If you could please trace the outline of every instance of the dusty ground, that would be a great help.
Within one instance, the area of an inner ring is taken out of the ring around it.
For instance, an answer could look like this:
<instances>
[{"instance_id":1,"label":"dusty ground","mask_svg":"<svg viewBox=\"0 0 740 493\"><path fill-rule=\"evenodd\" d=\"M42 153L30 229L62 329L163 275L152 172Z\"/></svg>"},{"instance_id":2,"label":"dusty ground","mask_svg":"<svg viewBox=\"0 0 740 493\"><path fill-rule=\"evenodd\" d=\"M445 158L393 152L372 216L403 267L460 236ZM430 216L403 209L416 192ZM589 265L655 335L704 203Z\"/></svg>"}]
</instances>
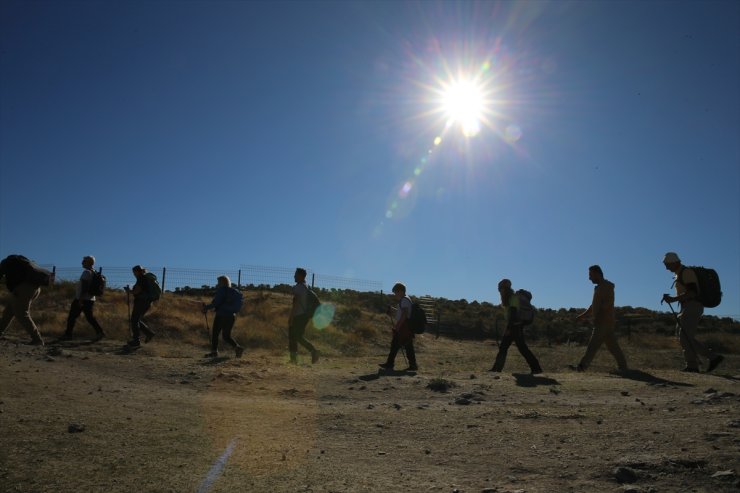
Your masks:
<instances>
[{"instance_id":1,"label":"dusty ground","mask_svg":"<svg viewBox=\"0 0 740 493\"><path fill-rule=\"evenodd\" d=\"M624 348L632 365L645 368L622 377L609 373L609 354L600 354L591 373L574 373L564 368L582 353L583 347L533 347L548 372L530 377L521 358L513 347L504 374L487 373L496 349L492 343L435 340L425 334L419 342L421 371L415 374L376 372L386 350L378 346L362 359L326 356L316 365L288 366L284 355L248 351L241 360L226 357L211 361L202 358L202 348L155 341L132 354L121 353L120 342L75 343L43 348L25 346L12 337L0 341L0 491L24 492L351 491L579 492L602 491L738 491L740 469L740 357L729 357L714 375L680 373L680 356L676 350L643 354L628 345ZM622 466L635 474L635 482L621 485L614 474ZM445 393L426 387L437 378L455 385Z\"/></svg>"}]
</instances>

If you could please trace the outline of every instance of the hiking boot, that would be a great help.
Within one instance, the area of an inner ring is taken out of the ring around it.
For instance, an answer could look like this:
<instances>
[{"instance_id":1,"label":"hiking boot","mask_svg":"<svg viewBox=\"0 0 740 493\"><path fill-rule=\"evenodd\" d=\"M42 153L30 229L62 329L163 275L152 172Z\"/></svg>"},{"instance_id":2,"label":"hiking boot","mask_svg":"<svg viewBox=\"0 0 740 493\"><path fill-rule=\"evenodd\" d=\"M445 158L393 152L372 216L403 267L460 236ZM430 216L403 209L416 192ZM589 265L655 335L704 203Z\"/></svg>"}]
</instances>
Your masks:
<instances>
[{"instance_id":1,"label":"hiking boot","mask_svg":"<svg viewBox=\"0 0 740 493\"><path fill-rule=\"evenodd\" d=\"M218 351L213 351L204 355L205 358L214 358L218 357Z\"/></svg>"},{"instance_id":2,"label":"hiking boot","mask_svg":"<svg viewBox=\"0 0 740 493\"><path fill-rule=\"evenodd\" d=\"M415 364L408 365L410 366L403 371L407 371L405 372L413 371L418 371L418 366Z\"/></svg>"},{"instance_id":3,"label":"hiking boot","mask_svg":"<svg viewBox=\"0 0 740 493\"><path fill-rule=\"evenodd\" d=\"M26 345L35 346L44 346L44 343L42 339L40 338L33 338L32 340L26 343Z\"/></svg>"},{"instance_id":4,"label":"hiking boot","mask_svg":"<svg viewBox=\"0 0 740 493\"><path fill-rule=\"evenodd\" d=\"M542 374L543 372L544 371L540 368L534 368L536 369L531 369L531 374L534 375Z\"/></svg>"},{"instance_id":5,"label":"hiking boot","mask_svg":"<svg viewBox=\"0 0 740 493\"><path fill-rule=\"evenodd\" d=\"M140 341L136 339L132 339L126 343L126 346L132 348L137 348L141 346L141 345Z\"/></svg>"},{"instance_id":6,"label":"hiking boot","mask_svg":"<svg viewBox=\"0 0 740 493\"><path fill-rule=\"evenodd\" d=\"M585 368L580 364L576 365L568 365L569 369L578 372L584 372L585 370Z\"/></svg>"},{"instance_id":7,"label":"hiking boot","mask_svg":"<svg viewBox=\"0 0 740 493\"><path fill-rule=\"evenodd\" d=\"M501 373L502 370L500 369L495 368L497 367L493 367L489 370L490 372Z\"/></svg>"},{"instance_id":8,"label":"hiking boot","mask_svg":"<svg viewBox=\"0 0 740 493\"><path fill-rule=\"evenodd\" d=\"M714 370L724 359L725 358L721 355L717 355L717 356L710 360L707 370L707 372L710 372Z\"/></svg>"},{"instance_id":9,"label":"hiking boot","mask_svg":"<svg viewBox=\"0 0 740 493\"><path fill-rule=\"evenodd\" d=\"M156 334L155 332L151 331L145 335L144 343L148 343L149 342L153 339Z\"/></svg>"},{"instance_id":10,"label":"hiking boot","mask_svg":"<svg viewBox=\"0 0 740 493\"><path fill-rule=\"evenodd\" d=\"M314 350L311 354L311 363L314 364L318 362L319 360L319 352L316 350Z\"/></svg>"},{"instance_id":11,"label":"hiking boot","mask_svg":"<svg viewBox=\"0 0 740 493\"><path fill-rule=\"evenodd\" d=\"M688 366L681 370L682 372L691 373L698 373L700 372L698 368L695 368L689 367Z\"/></svg>"},{"instance_id":12,"label":"hiking boot","mask_svg":"<svg viewBox=\"0 0 740 493\"><path fill-rule=\"evenodd\" d=\"M67 341L73 339L73 335L74 334L65 332L65 333L58 338L59 341Z\"/></svg>"},{"instance_id":13,"label":"hiking boot","mask_svg":"<svg viewBox=\"0 0 740 493\"><path fill-rule=\"evenodd\" d=\"M244 348L242 347L236 347L235 350L235 357L240 359L244 351Z\"/></svg>"},{"instance_id":14,"label":"hiking boot","mask_svg":"<svg viewBox=\"0 0 740 493\"><path fill-rule=\"evenodd\" d=\"M393 370L394 366L392 363L385 363L377 365L381 368L387 370Z\"/></svg>"},{"instance_id":15,"label":"hiking boot","mask_svg":"<svg viewBox=\"0 0 740 493\"><path fill-rule=\"evenodd\" d=\"M101 331L96 334L94 338L93 336L92 342L97 342L101 340L106 337L106 335L105 333Z\"/></svg>"}]
</instances>

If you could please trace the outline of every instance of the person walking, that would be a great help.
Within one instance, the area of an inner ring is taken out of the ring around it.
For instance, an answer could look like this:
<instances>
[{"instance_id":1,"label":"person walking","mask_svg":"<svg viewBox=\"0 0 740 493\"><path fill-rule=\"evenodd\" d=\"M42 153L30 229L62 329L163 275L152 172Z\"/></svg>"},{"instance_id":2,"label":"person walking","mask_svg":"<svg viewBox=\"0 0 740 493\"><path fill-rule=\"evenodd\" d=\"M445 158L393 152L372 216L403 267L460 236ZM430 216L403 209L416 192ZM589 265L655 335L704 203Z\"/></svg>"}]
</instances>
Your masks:
<instances>
[{"instance_id":1,"label":"person walking","mask_svg":"<svg viewBox=\"0 0 740 493\"><path fill-rule=\"evenodd\" d=\"M693 269L682 265L680 258L675 252L667 252L664 257L663 261L665 268L674 274L674 284L677 296L672 296L667 293L663 295L662 301L668 303L679 302L680 310L677 319L677 328L686 366L682 371L698 373L700 364L699 356L705 357L708 361L707 373L712 371L725 359L722 355L717 353L711 348L707 348L696 338L699 321L705 308L699 300L699 284L696 274Z\"/></svg>"},{"instance_id":2,"label":"person walking","mask_svg":"<svg viewBox=\"0 0 740 493\"><path fill-rule=\"evenodd\" d=\"M395 313L390 350L386 362L378 365L382 368L388 370L393 370L395 359L399 350L404 347L409 366L405 371L417 371L418 367L413 343L414 337L414 333L411 329L408 322L411 316L412 306L412 301L406 294L406 286L399 282L393 286L392 291L398 304ZM392 309L389 306L389 315Z\"/></svg>"},{"instance_id":3,"label":"person walking","mask_svg":"<svg viewBox=\"0 0 740 493\"><path fill-rule=\"evenodd\" d=\"M30 314L30 308L33 301L40 295L41 287L53 283L54 279L54 274L42 269L25 257L20 255L10 255L0 262L0 279L5 278L7 288L10 293L10 298L7 303L0 319L0 335L1 337L14 318L24 327L31 337L30 345L44 346L44 342L38 329Z\"/></svg>"},{"instance_id":4,"label":"person walking","mask_svg":"<svg viewBox=\"0 0 740 493\"><path fill-rule=\"evenodd\" d=\"M518 349L529 365L532 374L538 374L543 372L537 359L528 347L524 339L524 325L520 318L519 310L520 304L518 295L513 291L510 279L502 279L498 284L498 290L500 295L506 323L506 328L503 336L499 344L499 349L494 363L490 371L495 372L501 372L504 366L509 348L513 341Z\"/></svg>"},{"instance_id":5,"label":"person walking","mask_svg":"<svg viewBox=\"0 0 740 493\"><path fill-rule=\"evenodd\" d=\"M81 313L84 313L85 318L95 331L96 335L93 341L98 341L105 337L105 333L93 314L93 307L97 298L90 291L95 273L93 269L96 259L92 256L85 256L82 260L83 271L76 285L75 297L70 307L66 330L61 339L65 340L73 338L73 332L76 321Z\"/></svg>"},{"instance_id":6,"label":"person walking","mask_svg":"<svg viewBox=\"0 0 740 493\"><path fill-rule=\"evenodd\" d=\"M626 359L618 343L615 330L616 324L614 301L614 284L604 278L603 271L599 265L591 265L588 270L588 278L595 286L591 305L583 312L576 317L576 321L581 321L590 316L593 316L593 331L585 353L578 365L573 368L577 371L586 371L602 344L606 344L607 348L615 359L619 370L624 371L628 370Z\"/></svg>"},{"instance_id":7,"label":"person walking","mask_svg":"<svg viewBox=\"0 0 740 493\"><path fill-rule=\"evenodd\" d=\"M237 343L231 336L231 332L235 322L236 315L241 309L243 301L243 296L239 291L231 286L231 279L224 275L217 278L217 288L213 299L210 304L203 303L202 310L205 315L210 309L215 310L215 314L211 338L211 352L205 355L208 357L218 357L218 343L219 335L223 333L223 340L231 345L235 350L235 354L236 358L241 358L244 348Z\"/></svg>"},{"instance_id":8,"label":"person walking","mask_svg":"<svg viewBox=\"0 0 740 493\"><path fill-rule=\"evenodd\" d=\"M131 269L137 281L131 289L126 285L125 292L133 294L134 298L133 308L131 314L131 324L132 338L126 345L133 348L137 348L141 346L140 337L142 331L145 335L144 343L148 343L156 335L154 331L150 329L148 325L143 322L143 317L151 307L152 303L158 299L161 291L156 283L156 276L148 271L140 265L136 265Z\"/></svg>"},{"instance_id":9,"label":"person walking","mask_svg":"<svg viewBox=\"0 0 740 493\"><path fill-rule=\"evenodd\" d=\"M297 361L298 342L311 353L312 364L318 362L319 358L319 354L315 347L308 341L304 337L306 327L310 319L308 299L308 288L306 284L307 271L300 267L295 270L294 277L295 284L292 289L293 295L291 310L288 321L289 329L289 344L290 362L296 365Z\"/></svg>"}]
</instances>

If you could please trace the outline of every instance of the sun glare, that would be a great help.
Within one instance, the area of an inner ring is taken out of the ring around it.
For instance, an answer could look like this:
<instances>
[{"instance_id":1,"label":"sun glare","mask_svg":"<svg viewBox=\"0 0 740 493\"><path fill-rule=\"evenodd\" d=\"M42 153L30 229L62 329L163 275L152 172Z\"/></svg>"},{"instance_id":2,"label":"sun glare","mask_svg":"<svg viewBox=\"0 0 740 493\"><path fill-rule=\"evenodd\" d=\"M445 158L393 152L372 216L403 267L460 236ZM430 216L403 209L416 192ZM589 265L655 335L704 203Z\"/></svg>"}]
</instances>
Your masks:
<instances>
[{"instance_id":1,"label":"sun glare","mask_svg":"<svg viewBox=\"0 0 740 493\"><path fill-rule=\"evenodd\" d=\"M448 120L448 125L456 124L460 125L462 131L465 136L470 137L477 135L480 131L486 103L482 88L471 80L457 80L446 86L442 92L442 109Z\"/></svg>"}]
</instances>

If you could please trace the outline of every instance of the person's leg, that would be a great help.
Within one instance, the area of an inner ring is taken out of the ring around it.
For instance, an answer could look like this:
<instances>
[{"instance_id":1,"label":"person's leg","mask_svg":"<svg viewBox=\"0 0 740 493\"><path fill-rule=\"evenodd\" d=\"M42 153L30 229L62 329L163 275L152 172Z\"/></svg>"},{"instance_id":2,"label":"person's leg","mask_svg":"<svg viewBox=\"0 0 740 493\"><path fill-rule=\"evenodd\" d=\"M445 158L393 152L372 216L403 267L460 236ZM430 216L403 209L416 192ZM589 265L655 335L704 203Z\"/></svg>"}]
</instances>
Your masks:
<instances>
[{"instance_id":1,"label":"person's leg","mask_svg":"<svg viewBox=\"0 0 740 493\"><path fill-rule=\"evenodd\" d=\"M406 357L407 355L409 366L409 370L414 371L418 369L413 341L412 337L405 345Z\"/></svg>"},{"instance_id":2,"label":"person's leg","mask_svg":"<svg viewBox=\"0 0 740 493\"><path fill-rule=\"evenodd\" d=\"M593 327L591 338L588 343L586 351L579 364L579 367L583 370L587 369L603 343L606 335L606 330L598 327Z\"/></svg>"},{"instance_id":3,"label":"person's leg","mask_svg":"<svg viewBox=\"0 0 740 493\"><path fill-rule=\"evenodd\" d=\"M699 357L700 354L710 359L712 355L704 347L696 338L697 329L700 318L703 312L703 308L699 303L693 302L688 302L682 309L678 316L679 320L680 343L682 347L687 369L694 370L698 370L700 362Z\"/></svg>"},{"instance_id":4,"label":"person's leg","mask_svg":"<svg viewBox=\"0 0 740 493\"><path fill-rule=\"evenodd\" d=\"M297 352L298 342L300 330L298 316L293 316L289 328L289 348L290 360L293 364L297 362Z\"/></svg>"},{"instance_id":5,"label":"person's leg","mask_svg":"<svg viewBox=\"0 0 740 493\"><path fill-rule=\"evenodd\" d=\"M401 346L399 340L398 333L395 331L393 331L392 339L389 353L386 362L380 366L387 369L393 369L396 356Z\"/></svg>"},{"instance_id":6,"label":"person's leg","mask_svg":"<svg viewBox=\"0 0 740 493\"><path fill-rule=\"evenodd\" d=\"M0 335L1 337L9 325L12 321L15 315L13 310L14 302L13 300L9 300L5 307L3 311L2 318L0 318ZM12 298L16 296L11 293Z\"/></svg>"},{"instance_id":7,"label":"person's leg","mask_svg":"<svg viewBox=\"0 0 740 493\"><path fill-rule=\"evenodd\" d=\"M40 288L28 283L21 283L14 291L15 296L13 299L14 304L13 309L13 313L18 321L27 331L31 337L34 344L43 344L43 340L37 327L30 315L30 309L31 303L40 295Z\"/></svg>"},{"instance_id":8,"label":"person's leg","mask_svg":"<svg viewBox=\"0 0 740 493\"><path fill-rule=\"evenodd\" d=\"M97 335L103 334L102 328L94 316L94 301L90 300L84 300L80 302L82 306L82 311L85 317L89 324L93 327Z\"/></svg>"},{"instance_id":9,"label":"person's leg","mask_svg":"<svg viewBox=\"0 0 740 493\"><path fill-rule=\"evenodd\" d=\"M217 354L218 350L218 343L219 337L223 329L224 325L224 319L219 315L215 315L213 323L212 331L211 336L211 346L212 354Z\"/></svg>"},{"instance_id":10,"label":"person's leg","mask_svg":"<svg viewBox=\"0 0 740 493\"><path fill-rule=\"evenodd\" d=\"M514 333L514 340L519 351L527 362L532 373L541 373L542 371L541 367L537 359L528 347L525 341L523 327L517 327Z\"/></svg>"},{"instance_id":11,"label":"person's leg","mask_svg":"<svg viewBox=\"0 0 740 493\"><path fill-rule=\"evenodd\" d=\"M67 337L72 337L74 327L77 319L82 311L82 306L80 300L74 299L70 306L69 314L68 314L66 330L64 336Z\"/></svg>"},{"instance_id":12,"label":"person's leg","mask_svg":"<svg viewBox=\"0 0 740 493\"><path fill-rule=\"evenodd\" d=\"M310 352L312 356L316 354L316 349L309 341L305 339L305 331L310 318L308 315L303 315L298 318L300 318L299 328L297 330L298 338L298 342Z\"/></svg>"},{"instance_id":13,"label":"person's leg","mask_svg":"<svg viewBox=\"0 0 740 493\"><path fill-rule=\"evenodd\" d=\"M143 300L138 299L134 299L133 308L131 314L131 319L132 343L137 346L140 342L140 333L144 325L142 319L148 308L148 303Z\"/></svg>"},{"instance_id":14,"label":"person's leg","mask_svg":"<svg viewBox=\"0 0 740 493\"><path fill-rule=\"evenodd\" d=\"M235 315L223 315L222 330L222 336L224 341L228 343L233 347L237 348L241 346L232 338L231 334L235 321Z\"/></svg>"},{"instance_id":15,"label":"person's leg","mask_svg":"<svg viewBox=\"0 0 740 493\"><path fill-rule=\"evenodd\" d=\"M497 372L501 372L505 364L506 359L508 350L513 341L513 336L512 331L507 329L505 331L499 344L499 349L492 368L491 367L491 371Z\"/></svg>"},{"instance_id":16,"label":"person's leg","mask_svg":"<svg viewBox=\"0 0 740 493\"><path fill-rule=\"evenodd\" d=\"M606 331L604 339L607 348L615 359L619 370L627 370L628 368L625 356L621 348L618 343L615 329L612 328Z\"/></svg>"}]
</instances>

